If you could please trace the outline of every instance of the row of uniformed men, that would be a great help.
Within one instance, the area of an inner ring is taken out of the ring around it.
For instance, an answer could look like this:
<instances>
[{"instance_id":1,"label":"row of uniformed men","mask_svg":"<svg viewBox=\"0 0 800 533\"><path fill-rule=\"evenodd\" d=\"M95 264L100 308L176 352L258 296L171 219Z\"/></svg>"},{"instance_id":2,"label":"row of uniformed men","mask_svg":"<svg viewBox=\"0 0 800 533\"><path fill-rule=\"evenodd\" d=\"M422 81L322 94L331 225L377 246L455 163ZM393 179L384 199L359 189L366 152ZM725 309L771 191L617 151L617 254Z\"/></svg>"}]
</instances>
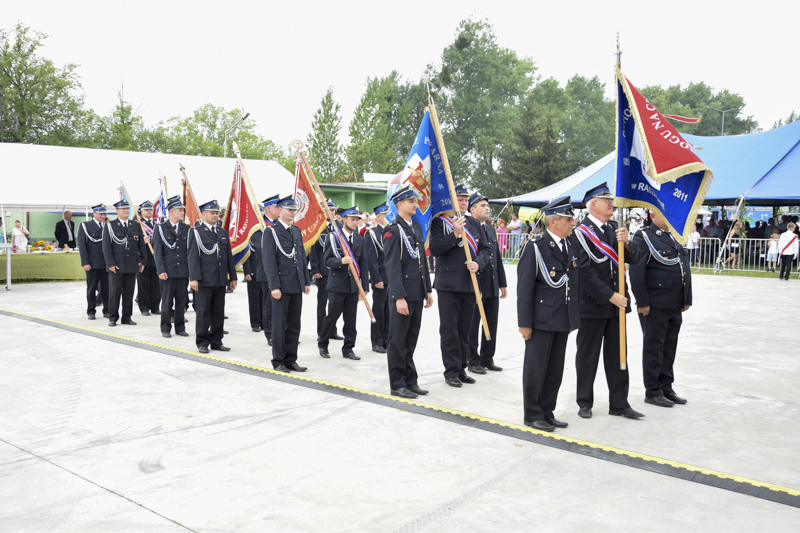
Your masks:
<instances>
[{"instance_id":1,"label":"row of uniformed men","mask_svg":"<svg viewBox=\"0 0 800 533\"><path fill-rule=\"evenodd\" d=\"M422 309L432 306L432 287L439 297L440 338L445 380L453 388L476 381L465 372L500 371L493 361L500 298L506 297L505 275L495 232L487 222L490 210L485 196L470 196L463 185L456 190L460 210L471 215L455 219L444 216L433 219L430 230L430 251L437 260L437 275L431 287L420 226L411 219L417 208L418 193L406 187L391 197L399 215L391 225L378 224L365 239L357 231L358 209L344 209L340 234L328 227L311 253L311 273L307 265L300 230L292 224L297 207L291 197L263 201L267 228L252 237L253 252L244 273L259 291L265 335L272 346L272 367L282 371L306 371L297 362L302 296L310 292L310 275L318 279L318 346L321 357L329 357L328 342L336 336L336 321L344 314L344 357L354 359L358 291L349 266L352 261L365 292L372 283L376 322L371 333L374 350L387 349L391 394L409 398L428 393L419 387L413 356L420 329ZM523 250L518 271L518 314L520 330L526 343L523 385L526 424L549 431L566 425L554 418L553 411L563 372L564 351L569 333L579 327L577 360L579 416L592 417L593 385L602 345L610 396L610 414L641 418L627 403L628 372L619 368L618 308L630 310L627 298L617 294L614 236L627 242L627 231L609 220L613 210L607 186L587 192L588 215L576 237L571 237L574 220L568 198L556 200L545 208L548 232ZM193 228L183 223L183 207L178 196L169 203L170 221L158 226L153 236L158 275L166 285L162 308L162 332L169 336L169 311L174 304L176 332L182 334L187 282L196 292L198 350L205 354L210 349L228 350L222 343L225 287L235 288L236 276L227 234L215 226L220 208L214 201L201 206L204 221ZM663 220L653 216L657 229L639 232L629 250L631 277L645 336L643 357L647 402L666 407L685 402L672 391L672 370L681 314L691 304L691 278L684 251L670 235ZM126 220L125 206L116 205L120 219L101 235L110 268L113 288L127 286L113 275L135 273L135 268L120 259L144 253L143 240ZM480 323L469 272L478 274L492 341L476 342ZM465 262L462 231L472 252L473 261ZM112 290L111 307L118 308L119 296ZM384 206L378 206L379 222L383 222ZM93 285L87 270L88 295Z\"/></svg>"}]
</instances>

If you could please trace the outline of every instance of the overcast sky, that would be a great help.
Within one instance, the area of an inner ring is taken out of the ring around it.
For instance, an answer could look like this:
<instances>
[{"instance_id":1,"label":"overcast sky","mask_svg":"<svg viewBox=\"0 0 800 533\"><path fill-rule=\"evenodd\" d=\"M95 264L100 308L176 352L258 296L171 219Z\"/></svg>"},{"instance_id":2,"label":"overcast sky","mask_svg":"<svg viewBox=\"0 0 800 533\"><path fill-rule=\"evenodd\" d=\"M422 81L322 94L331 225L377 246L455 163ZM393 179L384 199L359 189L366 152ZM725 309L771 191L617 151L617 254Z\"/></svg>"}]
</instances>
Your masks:
<instances>
[{"instance_id":1,"label":"overcast sky","mask_svg":"<svg viewBox=\"0 0 800 533\"><path fill-rule=\"evenodd\" d=\"M175 115L185 116L206 103L247 110L258 124L257 132L283 146L309 133L312 116L328 86L334 87L334 97L341 105L345 132L369 76L384 76L396 69L405 79L418 80L429 63L438 64L443 48L453 42L458 22L469 17L489 20L501 45L535 60L539 75L565 82L575 74L601 77L611 98L616 32L620 31L623 71L635 86L683 84L700 81L741 94L747 103L742 113L753 116L765 130L794 110L800 112L800 70L796 56L800 48L800 1L671 1L667 2L571 1L342 1L275 2L271 1L76 1L6 0L0 13L0 25L9 30L17 21L50 35L42 54L60 64L77 63L88 105L104 116L115 106L115 90L124 81L126 101L142 106L140 113L148 126Z\"/></svg>"}]
</instances>

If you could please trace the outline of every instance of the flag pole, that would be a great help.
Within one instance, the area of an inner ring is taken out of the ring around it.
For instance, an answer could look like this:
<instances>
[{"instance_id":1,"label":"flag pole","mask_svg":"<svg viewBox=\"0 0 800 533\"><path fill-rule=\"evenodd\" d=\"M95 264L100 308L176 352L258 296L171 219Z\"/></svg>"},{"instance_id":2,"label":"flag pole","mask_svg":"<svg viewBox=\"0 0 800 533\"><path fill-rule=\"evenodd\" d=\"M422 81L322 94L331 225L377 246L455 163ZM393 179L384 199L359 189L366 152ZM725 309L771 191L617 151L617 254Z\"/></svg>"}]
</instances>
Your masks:
<instances>
[{"instance_id":1,"label":"flag pole","mask_svg":"<svg viewBox=\"0 0 800 533\"><path fill-rule=\"evenodd\" d=\"M626 370L627 366L626 313L627 309L619 309L619 338L620 370ZM625 243L618 240L618 283L619 293L624 299L625 295ZM616 68L621 69L621 57L622 53L619 43L619 32L617 32ZM621 221L618 222L618 229L621 224L625 224L625 210L622 206L620 209ZM617 90L616 69L615 70L615 88L617 95L617 106L619 106L619 95ZM619 117L617 112L617 122Z\"/></svg>"},{"instance_id":2,"label":"flag pole","mask_svg":"<svg viewBox=\"0 0 800 533\"><path fill-rule=\"evenodd\" d=\"M179 163L180 169L183 176L184 194L184 205L186 202L186 197L187 193L192 196L194 208L198 220L202 220L202 215L200 211L194 194L185 171L185 167ZM184 218L189 218L186 214Z\"/></svg>"},{"instance_id":3,"label":"flag pole","mask_svg":"<svg viewBox=\"0 0 800 533\"><path fill-rule=\"evenodd\" d=\"M302 141L297 140L292 143L295 148L298 148L300 163L305 170L306 176L313 188L319 200L322 204L328 223L332 225L336 236L339 241L344 256L351 257L346 247L343 243L344 236L336 223L333 215L327 205L327 200L318 183L302 150L303 146ZM358 290L359 295L364 304L368 314L372 323L377 323L367 299L354 263L350 262L349 268Z\"/></svg>"},{"instance_id":4,"label":"flag pole","mask_svg":"<svg viewBox=\"0 0 800 533\"><path fill-rule=\"evenodd\" d=\"M147 233L145 229L142 221L140 217L136 217L136 211L131 204L131 209L133 213L133 218L139 223L141 228L144 235L147 236ZM124 182L120 181L121 185L124 192L125 197L132 205L132 201L129 196L127 189L124 185ZM151 252L154 256L154 250L151 242L147 242L148 246Z\"/></svg>"},{"instance_id":5,"label":"flag pole","mask_svg":"<svg viewBox=\"0 0 800 533\"><path fill-rule=\"evenodd\" d=\"M428 89L429 108L436 138L441 153L453 208L455 213L458 217L462 216L458 203L448 159L433 100ZM483 327L484 335L487 340L491 340L491 335L488 325L482 301L482 297L475 272L470 271L470 275ZM461 236L467 262L473 261L467 240L466 232L462 231Z\"/></svg>"},{"instance_id":6,"label":"flag pole","mask_svg":"<svg viewBox=\"0 0 800 533\"><path fill-rule=\"evenodd\" d=\"M237 143L234 140L232 143L235 154L241 166L243 176L252 207L256 213L260 213L260 208L254 203L256 202L254 193L244 164L242 159L240 150ZM266 227L263 220L263 216L259 216L258 219L262 230Z\"/></svg>"}]
</instances>

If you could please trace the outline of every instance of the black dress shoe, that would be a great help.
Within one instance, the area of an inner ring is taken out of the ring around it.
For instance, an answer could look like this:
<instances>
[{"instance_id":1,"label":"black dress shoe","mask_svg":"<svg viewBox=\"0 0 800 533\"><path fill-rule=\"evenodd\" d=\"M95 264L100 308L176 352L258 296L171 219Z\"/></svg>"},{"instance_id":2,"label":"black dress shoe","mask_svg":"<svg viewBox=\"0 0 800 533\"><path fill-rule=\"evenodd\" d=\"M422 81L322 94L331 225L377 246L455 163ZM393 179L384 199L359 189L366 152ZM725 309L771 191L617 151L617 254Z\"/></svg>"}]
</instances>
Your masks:
<instances>
[{"instance_id":1,"label":"black dress shoe","mask_svg":"<svg viewBox=\"0 0 800 533\"><path fill-rule=\"evenodd\" d=\"M226 335L230 333L229 332L223 329L222 333L224 334L222 335Z\"/></svg>"},{"instance_id":2,"label":"black dress shoe","mask_svg":"<svg viewBox=\"0 0 800 533\"><path fill-rule=\"evenodd\" d=\"M163 332L162 335L162 337L167 338L171 338L171 333L169 332Z\"/></svg>"},{"instance_id":3,"label":"black dress shoe","mask_svg":"<svg viewBox=\"0 0 800 533\"><path fill-rule=\"evenodd\" d=\"M495 371L502 371L503 369L493 363L491 363L487 365L482 365L486 370Z\"/></svg>"},{"instance_id":4,"label":"black dress shoe","mask_svg":"<svg viewBox=\"0 0 800 533\"><path fill-rule=\"evenodd\" d=\"M224 319L228 319L230 317L226 316L223 316Z\"/></svg>"},{"instance_id":5,"label":"black dress shoe","mask_svg":"<svg viewBox=\"0 0 800 533\"><path fill-rule=\"evenodd\" d=\"M682 405L687 403L687 400L678 396L678 395L673 392L668 392L663 395L669 400L676 404L680 404Z\"/></svg>"},{"instance_id":6,"label":"black dress shoe","mask_svg":"<svg viewBox=\"0 0 800 533\"><path fill-rule=\"evenodd\" d=\"M568 427L568 423L559 420L554 418L550 418L552 419L545 419L548 424L557 428L564 428Z\"/></svg>"},{"instance_id":7,"label":"black dress shoe","mask_svg":"<svg viewBox=\"0 0 800 533\"><path fill-rule=\"evenodd\" d=\"M408 389L418 395L427 395L429 391L422 389L417 385L407 386Z\"/></svg>"},{"instance_id":8,"label":"black dress shoe","mask_svg":"<svg viewBox=\"0 0 800 533\"><path fill-rule=\"evenodd\" d=\"M298 372L304 372L308 369L305 367L299 366L299 364L295 362L289 363L291 364L286 365L290 370Z\"/></svg>"},{"instance_id":9,"label":"black dress shoe","mask_svg":"<svg viewBox=\"0 0 800 533\"><path fill-rule=\"evenodd\" d=\"M468 365L468 370L473 373L480 374L486 374L486 371L482 366L478 365L470 365L469 367Z\"/></svg>"},{"instance_id":10,"label":"black dress shoe","mask_svg":"<svg viewBox=\"0 0 800 533\"><path fill-rule=\"evenodd\" d=\"M90 320L95 320L96 318L94 314L90 314L86 317Z\"/></svg>"},{"instance_id":11,"label":"black dress shoe","mask_svg":"<svg viewBox=\"0 0 800 533\"><path fill-rule=\"evenodd\" d=\"M345 340L343 339L345 338L338 334L335 334L331 336L330 339L337 340Z\"/></svg>"},{"instance_id":12,"label":"black dress shoe","mask_svg":"<svg viewBox=\"0 0 800 533\"><path fill-rule=\"evenodd\" d=\"M132 320L128 319L130 320L120 322L125 325L131 325L133 326L138 324Z\"/></svg>"},{"instance_id":13,"label":"black dress shoe","mask_svg":"<svg viewBox=\"0 0 800 533\"><path fill-rule=\"evenodd\" d=\"M353 352L348 352L343 354L343 357L346 358L353 360L358 360L362 359Z\"/></svg>"},{"instance_id":14,"label":"black dress shoe","mask_svg":"<svg viewBox=\"0 0 800 533\"><path fill-rule=\"evenodd\" d=\"M281 364L276 367L273 369L277 371L289 373L290 371L290 369L286 366L282 364Z\"/></svg>"},{"instance_id":15,"label":"black dress shoe","mask_svg":"<svg viewBox=\"0 0 800 533\"><path fill-rule=\"evenodd\" d=\"M674 403L662 395L663 396L651 397L646 397L644 401L649 404L651 404L662 407L673 407Z\"/></svg>"},{"instance_id":16,"label":"black dress shoe","mask_svg":"<svg viewBox=\"0 0 800 533\"><path fill-rule=\"evenodd\" d=\"M252 327L252 331L255 332L259 332L263 329L260 327Z\"/></svg>"},{"instance_id":17,"label":"black dress shoe","mask_svg":"<svg viewBox=\"0 0 800 533\"><path fill-rule=\"evenodd\" d=\"M146 310L142 311L141 312L142 316L149 316L151 315L150 311Z\"/></svg>"},{"instance_id":18,"label":"black dress shoe","mask_svg":"<svg viewBox=\"0 0 800 533\"><path fill-rule=\"evenodd\" d=\"M464 374L458 376L458 379L463 383L472 384L477 383L475 379L469 376L464 373Z\"/></svg>"},{"instance_id":19,"label":"black dress shoe","mask_svg":"<svg viewBox=\"0 0 800 533\"><path fill-rule=\"evenodd\" d=\"M271 346L273 345L273 343L272 339L267 339L268 345Z\"/></svg>"},{"instance_id":20,"label":"black dress shoe","mask_svg":"<svg viewBox=\"0 0 800 533\"><path fill-rule=\"evenodd\" d=\"M372 351L376 352L377 353L387 353L387 350L381 346L375 345L372 346Z\"/></svg>"},{"instance_id":21,"label":"black dress shoe","mask_svg":"<svg viewBox=\"0 0 800 533\"><path fill-rule=\"evenodd\" d=\"M201 346L203 347L198 347L198 349L199 353L206 354L210 353L209 352L209 348L205 346Z\"/></svg>"},{"instance_id":22,"label":"black dress shoe","mask_svg":"<svg viewBox=\"0 0 800 533\"><path fill-rule=\"evenodd\" d=\"M589 407L581 407L579 410L578 414L581 418L588 419L592 418L592 409Z\"/></svg>"},{"instance_id":23,"label":"black dress shoe","mask_svg":"<svg viewBox=\"0 0 800 533\"><path fill-rule=\"evenodd\" d=\"M416 398L419 396L409 389L410 388L403 387L391 390L391 395L411 399Z\"/></svg>"},{"instance_id":24,"label":"black dress shoe","mask_svg":"<svg viewBox=\"0 0 800 533\"><path fill-rule=\"evenodd\" d=\"M117 325L116 320L110 319L108 325L112 327L115 327Z\"/></svg>"},{"instance_id":25,"label":"black dress shoe","mask_svg":"<svg viewBox=\"0 0 800 533\"><path fill-rule=\"evenodd\" d=\"M320 348L319 351L320 356L324 358L330 358L330 355L327 349L323 348Z\"/></svg>"},{"instance_id":26,"label":"black dress shoe","mask_svg":"<svg viewBox=\"0 0 800 533\"><path fill-rule=\"evenodd\" d=\"M110 313L104 312L103 315L104 318L110 318Z\"/></svg>"},{"instance_id":27,"label":"black dress shoe","mask_svg":"<svg viewBox=\"0 0 800 533\"><path fill-rule=\"evenodd\" d=\"M458 378L454 377L455 378L448 378L445 380L448 385L452 387L462 387L462 383Z\"/></svg>"},{"instance_id":28,"label":"black dress shoe","mask_svg":"<svg viewBox=\"0 0 800 533\"><path fill-rule=\"evenodd\" d=\"M176 335L184 337L188 337L190 335L187 332L183 331L179 332L176 332Z\"/></svg>"},{"instance_id":29,"label":"black dress shoe","mask_svg":"<svg viewBox=\"0 0 800 533\"><path fill-rule=\"evenodd\" d=\"M156 315L160 315L161 313L161 311L159 310L150 310L151 314Z\"/></svg>"},{"instance_id":30,"label":"black dress shoe","mask_svg":"<svg viewBox=\"0 0 800 533\"><path fill-rule=\"evenodd\" d=\"M524 425L536 429L543 431L553 432L556 428L554 426L543 420L537 420L532 422L524 421Z\"/></svg>"},{"instance_id":31,"label":"black dress shoe","mask_svg":"<svg viewBox=\"0 0 800 533\"><path fill-rule=\"evenodd\" d=\"M212 345L209 347L213 350L221 351L226 352L231 350L229 347L225 346L222 344L221 344L217 346Z\"/></svg>"},{"instance_id":32,"label":"black dress shoe","mask_svg":"<svg viewBox=\"0 0 800 533\"><path fill-rule=\"evenodd\" d=\"M620 409L612 408L609 409L609 415L618 416L623 416L628 418L637 419L645 417L643 413L636 411L629 407Z\"/></svg>"}]
</instances>

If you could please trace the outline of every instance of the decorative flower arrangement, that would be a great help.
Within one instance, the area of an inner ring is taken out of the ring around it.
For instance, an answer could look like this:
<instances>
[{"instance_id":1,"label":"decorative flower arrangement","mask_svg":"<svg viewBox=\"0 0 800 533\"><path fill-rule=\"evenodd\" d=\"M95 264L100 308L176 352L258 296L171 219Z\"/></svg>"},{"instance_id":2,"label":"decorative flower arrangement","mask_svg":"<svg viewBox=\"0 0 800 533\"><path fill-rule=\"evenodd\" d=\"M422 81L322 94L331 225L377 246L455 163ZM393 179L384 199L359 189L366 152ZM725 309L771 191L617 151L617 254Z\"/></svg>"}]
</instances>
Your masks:
<instances>
[{"instance_id":1,"label":"decorative flower arrangement","mask_svg":"<svg viewBox=\"0 0 800 533\"><path fill-rule=\"evenodd\" d=\"M35 242L33 247L31 248L30 252L37 251L47 251L49 252L54 251L52 245L43 240L38 240L40 241Z\"/></svg>"}]
</instances>

